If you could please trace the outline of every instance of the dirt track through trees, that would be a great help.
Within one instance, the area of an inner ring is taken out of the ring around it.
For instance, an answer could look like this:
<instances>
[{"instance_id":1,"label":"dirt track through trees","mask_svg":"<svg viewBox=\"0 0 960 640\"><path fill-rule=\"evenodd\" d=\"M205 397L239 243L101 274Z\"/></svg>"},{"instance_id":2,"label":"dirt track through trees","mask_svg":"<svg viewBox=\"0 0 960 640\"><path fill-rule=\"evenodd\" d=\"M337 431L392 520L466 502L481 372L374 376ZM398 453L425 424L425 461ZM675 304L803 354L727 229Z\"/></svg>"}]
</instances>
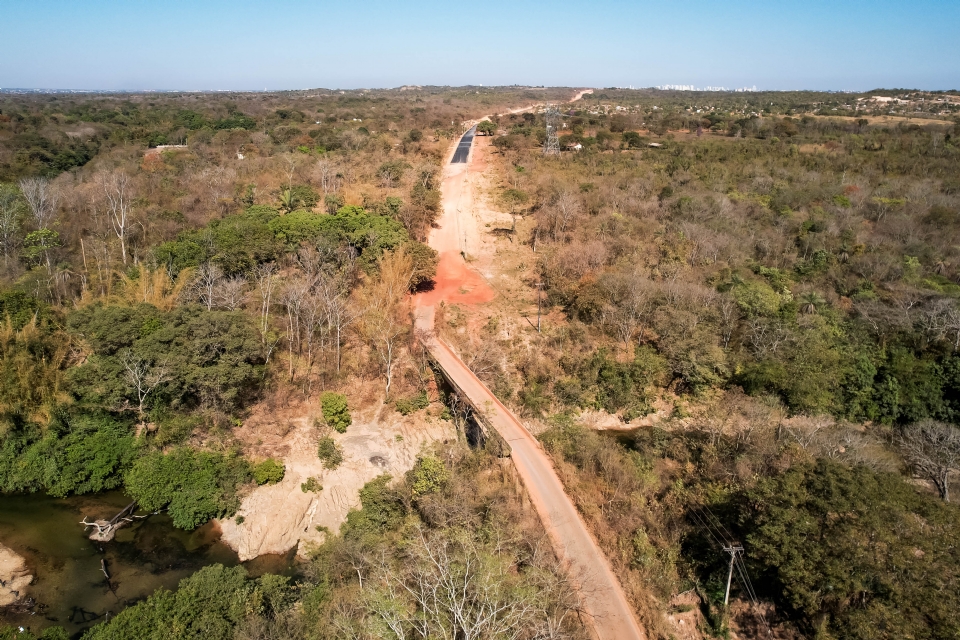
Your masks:
<instances>
[{"instance_id":1,"label":"dirt track through trees","mask_svg":"<svg viewBox=\"0 0 960 640\"><path fill-rule=\"evenodd\" d=\"M445 164L442 189L443 211L438 228L431 233L429 244L441 254L435 289L415 297L415 322L436 362L485 419L510 445L512 459L558 555L564 563L581 596L588 623L600 640L629 640L646 638L609 563L583 522L572 501L566 494L549 458L536 440L509 409L500 402L447 345L434 334L434 306L440 302L468 304L493 300L494 293L482 278L464 262L471 235L463 212L472 205L466 178L472 154L467 163Z\"/></svg>"}]
</instances>

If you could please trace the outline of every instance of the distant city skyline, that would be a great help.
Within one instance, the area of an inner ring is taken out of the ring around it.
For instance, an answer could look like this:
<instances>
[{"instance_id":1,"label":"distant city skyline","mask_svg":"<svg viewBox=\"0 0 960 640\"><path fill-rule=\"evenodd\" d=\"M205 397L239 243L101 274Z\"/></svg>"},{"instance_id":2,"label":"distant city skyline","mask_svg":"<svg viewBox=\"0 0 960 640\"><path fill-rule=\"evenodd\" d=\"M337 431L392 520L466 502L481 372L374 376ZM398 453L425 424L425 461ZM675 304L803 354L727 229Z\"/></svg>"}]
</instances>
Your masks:
<instances>
[{"instance_id":1,"label":"distant city skyline","mask_svg":"<svg viewBox=\"0 0 960 640\"><path fill-rule=\"evenodd\" d=\"M720 86L713 86L697 87L694 85L681 85L670 84L666 85L659 85L654 88L661 90L690 91L721 92L756 92L761 90L755 85L748 87L741 87L732 89Z\"/></svg>"},{"instance_id":2,"label":"distant city skyline","mask_svg":"<svg viewBox=\"0 0 960 640\"><path fill-rule=\"evenodd\" d=\"M931 90L960 88L960 39L953 33L960 22L960 2L873 0L812 0L803 4L734 0L721 6L702 0L677 5L645 1L601 0L591 3L492 0L479 7L429 0L401 3L370 0L337 3L327 1L283 0L268 3L251 0L168 0L163 3L136 3L117 0L0 0L5 35L0 41L0 87L94 90L289 90L320 87L344 89L397 87L406 84L435 85L664 86L677 80L694 87L757 87L761 90L863 90L898 87Z\"/></svg>"}]
</instances>

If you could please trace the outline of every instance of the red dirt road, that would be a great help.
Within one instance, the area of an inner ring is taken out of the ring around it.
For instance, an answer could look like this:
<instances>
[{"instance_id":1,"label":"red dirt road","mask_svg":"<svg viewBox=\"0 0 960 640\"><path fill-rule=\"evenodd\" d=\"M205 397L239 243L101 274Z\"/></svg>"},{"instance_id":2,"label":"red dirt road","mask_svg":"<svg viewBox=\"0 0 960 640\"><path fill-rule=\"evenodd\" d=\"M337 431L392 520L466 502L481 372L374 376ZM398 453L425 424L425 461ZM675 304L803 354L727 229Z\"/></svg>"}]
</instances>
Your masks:
<instances>
[{"instance_id":1,"label":"red dirt road","mask_svg":"<svg viewBox=\"0 0 960 640\"><path fill-rule=\"evenodd\" d=\"M494 298L494 292L479 274L467 266L461 253L466 246L466 227L470 217L464 212L471 204L471 192L466 180L471 163L450 164L448 157L441 185L441 194L443 211L436 228L431 231L429 245L439 252L439 261L433 289L417 295L414 302L418 306L432 306L444 300L447 304L473 304L487 302Z\"/></svg>"},{"instance_id":2,"label":"red dirt road","mask_svg":"<svg viewBox=\"0 0 960 640\"><path fill-rule=\"evenodd\" d=\"M442 190L443 212L438 228L431 233L430 244L441 256L436 289L415 297L415 325L426 335L425 342L437 363L511 447L511 457L558 556L563 560L579 592L594 634L600 640L642 640L646 637L637 622L632 609L608 561L589 532L571 500L566 494L549 458L515 415L497 399L444 342L434 336L434 305L440 302L468 304L493 300L494 292L479 275L466 265L460 253L468 240L464 233L467 218L457 209L468 206L469 194L465 194L465 174L471 163L452 165L445 164Z\"/></svg>"}]
</instances>

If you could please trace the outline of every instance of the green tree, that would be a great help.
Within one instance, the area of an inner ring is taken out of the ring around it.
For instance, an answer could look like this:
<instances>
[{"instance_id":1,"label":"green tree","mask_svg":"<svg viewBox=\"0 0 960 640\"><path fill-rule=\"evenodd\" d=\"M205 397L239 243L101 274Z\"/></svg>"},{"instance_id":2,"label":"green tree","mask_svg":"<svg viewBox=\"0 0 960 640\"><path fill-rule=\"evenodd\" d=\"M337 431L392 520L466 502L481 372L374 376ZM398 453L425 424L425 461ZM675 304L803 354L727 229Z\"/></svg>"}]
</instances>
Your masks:
<instances>
[{"instance_id":1,"label":"green tree","mask_svg":"<svg viewBox=\"0 0 960 640\"><path fill-rule=\"evenodd\" d=\"M627 149L638 149L644 147L644 141L638 132L631 131L623 132L622 140Z\"/></svg>"},{"instance_id":2,"label":"green tree","mask_svg":"<svg viewBox=\"0 0 960 640\"><path fill-rule=\"evenodd\" d=\"M0 626L0 640L69 640L70 636L62 627L55 626L46 628L37 635L28 630L21 631L21 627L14 625L9 626Z\"/></svg>"},{"instance_id":3,"label":"green tree","mask_svg":"<svg viewBox=\"0 0 960 640\"><path fill-rule=\"evenodd\" d=\"M742 495L740 522L747 541L747 556L782 604L797 614L809 631L825 638L875 639L956 637L960 624L960 511L920 492L897 475L874 472L864 467L850 468L823 459L814 464L797 465L777 477L764 480Z\"/></svg>"},{"instance_id":4,"label":"green tree","mask_svg":"<svg viewBox=\"0 0 960 640\"><path fill-rule=\"evenodd\" d=\"M264 581L265 575L258 583L248 580L244 567L227 568L220 565L212 565L201 569L193 575L181 581L178 589L174 593L161 588L145 601L124 610L109 622L94 627L84 636L84 640L168 640L172 638L187 640L231 640L234 636L234 629L250 613L254 603L263 599L265 585L269 593L276 592L276 576ZM282 584L279 590L290 589Z\"/></svg>"},{"instance_id":5,"label":"green tree","mask_svg":"<svg viewBox=\"0 0 960 640\"><path fill-rule=\"evenodd\" d=\"M166 507L176 527L184 529L192 529L212 518L230 515L239 507L238 487L250 479L250 467L242 457L180 447L167 454L155 452L146 455L135 462L125 479L126 489L142 508L153 511Z\"/></svg>"},{"instance_id":6,"label":"green tree","mask_svg":"<svg viewBox=\"0 0 960 640\"><path fill-rule=\"evenodd\" d=\"M352 422L352 418L350 414L346 396L342 394L334 392L326 392L321 395L321 400L322 414L326 424L339 433L345 433Z\"/></svg>"},{"instance_id":7,"label":"green tree","mask_svg":"<svg viewBox=\"0 0 960 640\"><path fill-rule=\"evenodd\" d=\"M497 128L496 124L493 121L485 120L478 123L477 128L477 134L481 135L492 136L496 134Z\"/></svg>"},{"instance_id":8,"label":"green tree","mask_svg":"<svg viewBox=\"0 0 960 640\"><path fill-rule=\"evenodd\" d=\"M422 456L417 459L415 466L411 471L412 477L411 483L412 493L414 497L430 494L439 491L450 480L450 473L442 461L434 456Z\"/></svg>"},{"instance_id":9,"label":"green tree","mask_svg":"<svg viewBox=\"0 0 960 640\"><path fill-rule=\"evenodd\" d=\"M342 535L348 539L361 540L369 536L375 536L399 526L406 514L406 509L399 490L389 487L392 476L384 474L367 483L360 492L361 509L350 511L341 530Z\"/></svg>"},{"instance_id":10,"label":"green tree","mask_svg":"<svg viewBox=\"0 0 960 640\"><path fill-rule=\"evenodd\" d=\"M259 485L268 484L276 484L282 480L285 474L285 464L272 458L268 458L253 466L252 471L254 481Z\"/></svg>"},{"instance_id":11,"label":"green tree","mask_svg":"<svg viewBox=\"0 0 960 640\"><path fill-rule=\"evenodd\" d=\"M332 470L338 469L343 460L343 452L341 446L331 437L327 436L320 438L318 445L318 458L322 461L325 468Z\"/></svg>"},{"instance_id":12,"label":"green tree","mask_svg":"<svg viewBox=\"0 0 960 640\"><path fill-rule=\"evenodd\" d=\"M136 403L133 391L123 379L122 351L128 348L133 356L145 362L166 363L167 378L151 394L151 404L187 408L205 406L222 410L231 410L241 406L253 396L262 379L260 373L264 362L262 342L251 318L242 312L208 311L197 305L182 306L164 314L150 305L143 304L135 307L93 305L77 310L68 317L68 325L74 334L87 340L96 351L83 365L70 370L69 379L73 395L84 404L116 410L125 398Z\"/></svg>"},{"instance_id":13,"label":"green tree","mask_svg":"<svg viewBox=\"0 0 960 640\"><path fill-rule=\"evenodd\" d=\"M49 269L49 250L62 246L58 231L50 229L40 229L27 234L23 241L23 258L33 265L40 264L46 260Z\"/></svg>"},{"instance_id":14,"label":"green tree","mask_svg":"<svg viewBox=\"0 0 960 640\"><path fill-rule=\"evenodd\" d=\"M47 491L56 498L73 494L93 493L116 488L121 485L124 472L129 468L136 454L136 448L133 436L128 426L105 417L98 418L88 415L80 415L70 419L69 427L70 431L49 448L50 469L56 469L55 474L47 483Z\"/></svg>"}]
</instances>

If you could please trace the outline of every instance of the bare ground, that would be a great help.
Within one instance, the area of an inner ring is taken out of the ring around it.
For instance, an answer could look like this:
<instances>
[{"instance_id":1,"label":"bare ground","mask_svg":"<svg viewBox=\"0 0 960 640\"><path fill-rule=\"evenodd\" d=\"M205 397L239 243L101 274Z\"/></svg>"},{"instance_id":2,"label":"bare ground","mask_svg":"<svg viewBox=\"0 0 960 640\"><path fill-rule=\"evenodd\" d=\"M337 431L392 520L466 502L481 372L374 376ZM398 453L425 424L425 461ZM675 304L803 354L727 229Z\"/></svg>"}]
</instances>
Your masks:
<instances>
[{"instance_id":1,"label":"bare ground","mask_svg":"<svg viewBox=\"0 0 960 640\"><path fill-rule=\"evenodd\" d=\"M441 408L438 404L405 417L396 412L392 404L385 406L379 382L355 382L347 392L353 423L343 435L315 425L321 413L318 396L280 409L261 405L236 433L248 454L255 459L273 457L282 460L287 469L281 483L259 486L245 496L236 517L221 521L222 540L246 560L265 554L283 553L295 547L305 556L310 547L323 542L327 530L335 535L350 509L359 507L359 491L365 483L386 472L397 478L413 467L418 455L433 442L457 439L457 433L452 424L435 417ZM317 453L318 441L322 435L330 435L343 449L345 461L335 470L325 469ZM315 492L304 492L300 485L313 476L324 489Z\"/></svg>"},{"instance_id":2,"label":"bare ground","mask_svg":"<svg viewBox=\"0 0 960 640\"><path fill-rule=\"evenodd\" d=\"M24 558L0 543L0 606L8 606L18 601L22 596L25 588L31 584L34 576L29 572Z\"/></svg>"}]
</instances>

